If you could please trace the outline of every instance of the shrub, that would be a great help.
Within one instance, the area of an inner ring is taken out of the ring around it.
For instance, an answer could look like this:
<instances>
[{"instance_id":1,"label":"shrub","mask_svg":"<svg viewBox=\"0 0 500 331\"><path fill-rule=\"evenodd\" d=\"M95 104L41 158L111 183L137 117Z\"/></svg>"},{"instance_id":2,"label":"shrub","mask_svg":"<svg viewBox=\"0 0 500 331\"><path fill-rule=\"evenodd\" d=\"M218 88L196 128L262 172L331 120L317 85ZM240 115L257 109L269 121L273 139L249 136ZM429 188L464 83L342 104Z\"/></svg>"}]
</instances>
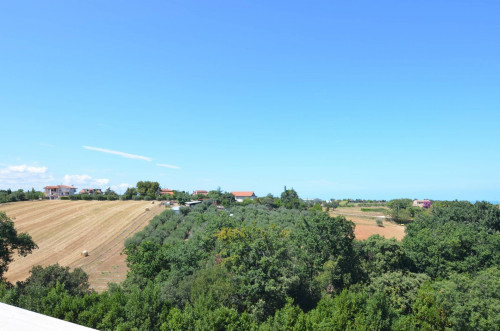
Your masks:
<instances>
[{"instance_id":1,"label":"shrub","mask_svg":"<svg viewBox=\"0 0 500 331\"><path fill-rule=\"evenodd\" d=\"M376 222L377 226L382 227L384 227L383 222L381 219L377 219Z\"/></svg>"},{"instance_id":2,"label":"shrub","mask_svg":"<svg viewBox=\"0 0 500 331\"><path fill-rule=\"evenodd\" d=\"M71 199L67 196L62 196L61 195L60 200L68 200Z\"/></svg>"},{"instance_id":3,"label":"shrub","mask_svg":"<svg viewBox=\"0 0 500 331\"><path fill-rule=\"evenodd\" d=\"M182 208L181 206L179 210L181 214L185 216L191 211L190 207L184 206Z\"/></svg>"}]
</instances>

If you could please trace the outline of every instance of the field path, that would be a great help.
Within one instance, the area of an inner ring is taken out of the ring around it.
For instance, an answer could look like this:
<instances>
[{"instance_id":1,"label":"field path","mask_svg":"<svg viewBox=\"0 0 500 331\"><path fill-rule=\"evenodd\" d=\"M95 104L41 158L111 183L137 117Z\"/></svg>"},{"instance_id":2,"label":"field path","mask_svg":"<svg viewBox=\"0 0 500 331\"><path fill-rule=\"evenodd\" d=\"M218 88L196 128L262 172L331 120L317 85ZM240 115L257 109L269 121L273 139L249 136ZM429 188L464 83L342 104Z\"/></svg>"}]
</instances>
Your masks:
<instances>
[{"instance_id":1,"label":"field path","mask_svg":"<svg viewBox=\"0 0 500 331\"><path fill-rule=\"evenodd\" d=\"M5 211L10 218L14 220L15 226L18 232L28 232L39 248L26 257L14 256L14 260L9 266L9 270L4 276L11 282L23 280L29 276L29 270L35 265L45 266L56 263L73 268L80 267L87 272L92 287L98 291L106 290L108 282L120 282L125 279L127 271L125 260L125 255L121 255L125 239L131 236L145 227L153 217L165 209L158 204L144 201L76 201L46 200L44 201L29 201L4 204L0 204L0 211ZM86 250L90 253L88 257L81 257L82 250Z\"/></svg>"}]
</instances>

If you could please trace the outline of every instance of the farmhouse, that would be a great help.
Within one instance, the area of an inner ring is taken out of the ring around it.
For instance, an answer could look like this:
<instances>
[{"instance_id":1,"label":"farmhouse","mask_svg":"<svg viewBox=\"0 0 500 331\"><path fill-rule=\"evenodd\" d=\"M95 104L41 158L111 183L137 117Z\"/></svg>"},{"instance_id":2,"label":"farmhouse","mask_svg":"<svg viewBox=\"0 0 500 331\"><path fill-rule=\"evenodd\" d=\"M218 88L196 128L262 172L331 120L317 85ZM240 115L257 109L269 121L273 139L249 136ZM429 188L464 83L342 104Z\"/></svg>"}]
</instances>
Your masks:
<instances>
[{"instance_id":1,"label":"farmhouse","mask_svg":"<svg viewBox=\"0 0 500 331\"><path fill-rule=\"evenodd\" d=\"M256 196L253 191L233 191L235 192L230 192L235 196L235 200L242 203L245 198L250 198L252 201L255 197L256 199Z\"/></svg>"},{"instance_id":2,"label":"farmhouse","mask_svg":"<svg viewBox=\"0 0 500 331\"><path fill-rule=\"evenodd\" d=\"M429 200L414 200L412 206L414 207L429 208L431 204L431 201Z\"/></svg>"},{"instance_id":3,"label":"farmhouse","mask_svg":"<svg viewBox=\"0 0 500 331\"><path fill-rule=\"evenodd\" d=\"M86 189L82 189L79 193L80 194L102 194L102 193L101 189L95 189L90 188Z\"/></svg>"},{"instance_id":4,"label":"farmhouse","mask_svg":"<svg viewBox=\"0 0 500 331\"><path fill-rule=\"evenodd\" d=\"M206 196L208 195L208 191L204 190L198 190L194 191L192 195L195 196L199 194L202 195Z\"/></svg>"},{"instance_id":5,"label":"farmhouse","mask_svg":"<svg viewBox=\"0 0 500 331\"><path fill-rule=\"evenodd\" d=\"M174 195L174 194L173 190L169 189L161 189L160 191L160 195Z\"/></svg>"},{"instance_id":6,"label":"farmhouse","mask_svg":"<svg viewBox=\"0 0 500 331\"><path fill-rule=\"evenodd\" d=\"M48 186L44 187L44 193L46 197L52 200L53 199L58 199L63 196L67 196L75 194L76 190L76 188L71 186L62 185L58 185L56 186Z\"/></svg>"}]
</instances>

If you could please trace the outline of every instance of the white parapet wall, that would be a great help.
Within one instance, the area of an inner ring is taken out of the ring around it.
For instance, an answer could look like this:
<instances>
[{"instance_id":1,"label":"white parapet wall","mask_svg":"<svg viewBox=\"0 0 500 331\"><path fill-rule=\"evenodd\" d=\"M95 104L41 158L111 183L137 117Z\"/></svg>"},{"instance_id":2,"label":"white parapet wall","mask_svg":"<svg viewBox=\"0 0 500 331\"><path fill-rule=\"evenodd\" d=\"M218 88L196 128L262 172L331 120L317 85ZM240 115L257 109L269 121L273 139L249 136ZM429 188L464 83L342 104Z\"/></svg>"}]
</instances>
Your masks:
<instances>
[{"instance_id":1,"label":"white parapet wall","mask_svg":"<svg viewBox=\"0 0 500 331\"><path fill-rule=\"evenodd\" d=\"M39 331L58 330L76 331L95 330L90 328L51 317L13 306L2 303L0 303L0 329L3 331L21 331L28 330L30 331L35 330Z\"/></svg>"}]
</instances>

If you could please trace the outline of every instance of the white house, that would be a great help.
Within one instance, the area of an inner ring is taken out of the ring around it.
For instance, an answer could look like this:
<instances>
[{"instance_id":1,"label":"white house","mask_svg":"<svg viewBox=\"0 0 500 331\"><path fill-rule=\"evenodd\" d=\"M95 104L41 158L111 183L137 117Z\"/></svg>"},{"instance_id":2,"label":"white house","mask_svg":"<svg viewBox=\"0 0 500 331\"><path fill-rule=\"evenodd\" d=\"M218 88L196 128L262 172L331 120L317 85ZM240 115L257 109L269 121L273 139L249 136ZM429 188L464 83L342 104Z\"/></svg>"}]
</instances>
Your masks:
<instances>
[{"instance_id":1,"label":"white house","mask_svg":"<svg viewBox=\"0 0 500 331\"><path fill-rule=\"evenodd\" d=\"M237 202L244 202L242 201L246 198L250 198L252 201L255 197L256 199L256 196L253 191L236 191L234 192L230 192L234 195Z\"/></svg>"},{"instance_id":2,"label":"white house","mask_svg":"<svg viewBox=\"0 0 500 331\"><path fill-rule=\"evenodd\" d=\"M46 197L50 199L58 199L62 196L67 196L75 194L76 190L76 188L71 186L62 185L58 185L56 186L48 186L44 187L45 192L44 192Z\"/></svg>"},{"instance_id":3,"label":"white house","mask_svg":"<svg viewBox=\"0 0 500 331\"><path fill-rule=\"evenodd\" d=\"M430 207L431 203L431 201L429 200L414 200L412 206L417 207L426 208Z\"/></svg>"}]
</instances>

